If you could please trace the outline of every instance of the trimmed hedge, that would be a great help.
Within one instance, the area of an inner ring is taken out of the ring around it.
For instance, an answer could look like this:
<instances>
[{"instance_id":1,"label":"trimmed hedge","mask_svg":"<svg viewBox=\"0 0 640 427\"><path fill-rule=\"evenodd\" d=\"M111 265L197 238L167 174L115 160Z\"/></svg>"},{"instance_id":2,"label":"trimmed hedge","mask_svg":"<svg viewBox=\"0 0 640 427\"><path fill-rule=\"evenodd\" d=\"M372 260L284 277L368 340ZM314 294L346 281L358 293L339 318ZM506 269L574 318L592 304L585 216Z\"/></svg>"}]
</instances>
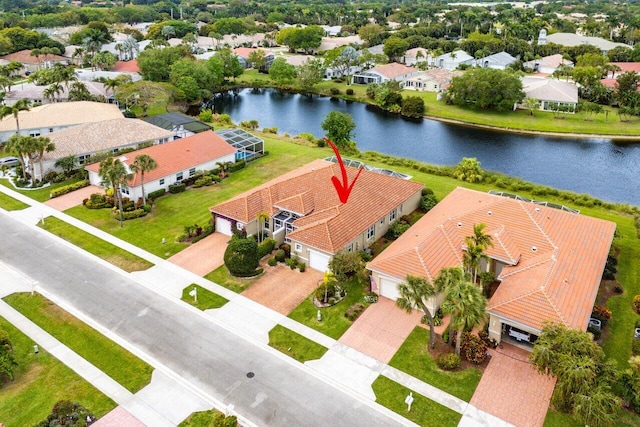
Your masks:
<instances>
[{"instance_id":1,"label":"trimmed hedge","mask_svg":"<svg viewBox=\"0 0 640 427\"><path fill-rule=\"evenodd\" d=\"M75 183L64 186L54 189L50 193L50 198L58 197L62 195L67 194L78 189L83 188L89 185L88 179L87 180L79 181Z\"/></svg>"},{"instance_id":2,"label":"trimmed hedge","mask_svg":"<svg viewBox=\"0 0 640 427\"><path fill-rule=\"evenodd\" d=\"M166 190L164 189L160 189L149 193L147 196L148 199L154 200L165 195L166 194Z\"/></svg>"},{"instance_id":3,"label":"trimmed hedge","mask_svg":"<svg viewBox=\"0 0 640 427\"><path fill-rule=\"evenodd\" d=\"M246 161L243 160L236 163L229 167L229 172L235 172L240 170L246 167Z\"/></svg>"},{"instance_id":4,"label":"trimmed hedge","mask_svg":"<svg viewBox=\"0 0 640 427\"><path fill-rule=\"evenodd\" d=\"M273 239L265 239L263 242L258 245L258 256L260 259L269 254L274 250L275 246L278 243Z\"/></svg>"},{"instance_id":5,"label":"trimmed hedge","mask_svg":"<svg viewBox=\"0 0 640 427\"><path fill-rule=\"evenodd\" d=\"M235 276L251 276L256 275L256 270L258 267L259 262L258 251L258 246L255 240L251 238L240 239L238 238L232 238L225 251L224 256L224 263L231 274Z\"/></svg>"},{"instance_id":6,"label":"trimmed hedge","mask_svg":"<svg viewBox=\"0 0 640 427\"><path fill-rule=\"evenodd\" d=\"M169 192L173 194L175 194L183 192L186 190L186 184L182 183L177 183L179 184L173 184L169 185Z\"/></svg>"},{"instance_id":7,"label":"trimmed hedge","mask_svg":"<svg viewBox=\"0 0 640 427\"><path fill-rule=\"evenodd\" d=\"M145 209L141 208L140 209L136 209L132 211L127 211L123 212L123 220L129 220L142 217L146 215L148 213ZM120 220L119 212L117 209L113 211L113 215L116 220Z\"/></svg>"}]
</instances>

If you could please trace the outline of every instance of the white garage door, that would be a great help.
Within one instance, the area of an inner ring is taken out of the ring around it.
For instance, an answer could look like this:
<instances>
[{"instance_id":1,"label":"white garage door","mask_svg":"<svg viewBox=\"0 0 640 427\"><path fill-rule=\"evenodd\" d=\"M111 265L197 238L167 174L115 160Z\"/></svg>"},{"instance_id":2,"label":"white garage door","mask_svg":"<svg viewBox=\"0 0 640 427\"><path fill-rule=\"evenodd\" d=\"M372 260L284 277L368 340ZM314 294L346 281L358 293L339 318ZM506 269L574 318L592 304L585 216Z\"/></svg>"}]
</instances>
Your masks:
<instances>
[{"instance_id":1,"label":"white garage door","mask_svg":"<svg viewBox=\"0 0 640 427\"><path fill-rule=\"evenodd\" d=\"M232 229L231 222L228 220L220 217L216 217L215 224L215 231L225 235L230 236L232 235Z\"/></svg>"},{"instance_id":2,"label":"white garage door","mask_svg":"<svg viewBox=\"0 0 640 427\"><path fill-rule=\"evenodd\" d=\"M381 295L390 299L395 300L399 298L398 288L396 283L388 279L380 278L380 295Z\"/></svg>"},{"instance_id":3,"label":"white garage door","mask_svg":"<svg viewBox=\"0 0 640 427\"><path fill-rule=\"evenodd\" d=\"M323 272L328 270L328 265L330 258L330 256L310 250L309 252L310 256L309 261L309 265L310 267Z\"/></svg>"}]
</instances>

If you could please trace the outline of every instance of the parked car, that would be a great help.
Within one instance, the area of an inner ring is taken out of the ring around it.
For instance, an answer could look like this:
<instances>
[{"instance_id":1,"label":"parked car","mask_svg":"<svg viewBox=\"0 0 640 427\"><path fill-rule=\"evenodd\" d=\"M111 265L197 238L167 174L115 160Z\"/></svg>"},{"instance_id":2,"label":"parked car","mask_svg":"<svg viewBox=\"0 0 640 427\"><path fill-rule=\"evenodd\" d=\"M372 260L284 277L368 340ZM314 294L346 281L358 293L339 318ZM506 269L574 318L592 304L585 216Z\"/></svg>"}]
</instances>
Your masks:
<instances>
[{"instance_id":1,"label":"parked car","mask_svg":"<svg viewBox=\"0 0 640 427\"><path fill-rule=\"evenodd\" d=\"M4 158L0 158L0 167L5 166L13 167L21 163L17 157L2 157Z\"/></svg>"}]
</instances>

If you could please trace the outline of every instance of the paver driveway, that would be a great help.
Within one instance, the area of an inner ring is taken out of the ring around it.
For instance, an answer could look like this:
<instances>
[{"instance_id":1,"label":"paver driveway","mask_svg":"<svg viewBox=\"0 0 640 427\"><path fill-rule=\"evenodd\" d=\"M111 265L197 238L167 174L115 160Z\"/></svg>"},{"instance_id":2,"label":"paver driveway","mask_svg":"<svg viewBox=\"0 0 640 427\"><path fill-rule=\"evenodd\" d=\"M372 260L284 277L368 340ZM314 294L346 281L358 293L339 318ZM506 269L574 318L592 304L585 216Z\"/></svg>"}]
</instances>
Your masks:
<instances>
[{"instance_id":1,"label":"paver driveway","mask_svg":"<svg viewBox=\"0 0 640 427\"><path fill-rule=\"evenodd\" d=\"M395 301L380 296L377 303L370 305L364 312L342 336L339 341L384 363L388 363L407 337L420 322L423 313L415 310L409 314L397 307Z\"/></svg>"},{"instance_id":2,"label":"paver driveway","mask_svg":"<svg viewBox=\"0 0 640 427\"><path fill-rule=\"evenodd\" d=\"M555 384L555 378L539 374L527 359L528 352L504 342L502 349L489 350L492 357L470 402L474 406L517 426L537 427L543 425Z\"/></svg>"},{"instance_id":3,"label":"paver driveway","mask_svg":"<svg viewBox=\"0 0 640 427\"><path fill-rule=\"evenodd\" d=\"M266 272L261 277L242 293L242 295L267 307L286 316L316 289L319 280L323 278L323 273L314 269L308 268L302 273L297 270L292 270L285 265L280 264L274 267L268 266L264 266Z\"/></svg>"},{"instance_id":4,"label":"paver driveway","mask_svg":"<svg viewBox=\"0 0 640 427\"><path fill-rule=\"evenodd\" d=\"M200 276L204 276L224 264L223 257L230 237L219 233L214 233L190 246L169 258L168 261L196 274Z\"/></svg>"},{"instance_id":5,"label":"paver driveway","mask_svg":"<svg viewBox=\"0 0 640 427\"><path fill-rule=\"evenodd\" d=\"M91 194L96 193L104 194L104 189L97 186L90 185L72 192L49 200L43 203L57 210L62 211L78 205L82 204L83 200L90 197Z\"/></svg>"}]
</instances>

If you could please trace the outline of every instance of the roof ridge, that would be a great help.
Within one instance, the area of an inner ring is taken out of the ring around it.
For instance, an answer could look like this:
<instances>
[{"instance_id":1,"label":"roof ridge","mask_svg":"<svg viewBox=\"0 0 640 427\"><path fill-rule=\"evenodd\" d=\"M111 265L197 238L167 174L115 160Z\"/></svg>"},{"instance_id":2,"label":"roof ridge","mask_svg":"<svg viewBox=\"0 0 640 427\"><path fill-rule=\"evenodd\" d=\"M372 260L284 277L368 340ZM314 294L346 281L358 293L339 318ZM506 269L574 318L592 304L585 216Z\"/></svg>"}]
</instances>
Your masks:
<instances>
[{"instance_id":1,"label":"roof ridge","mask_svg":"<svg viewBox=\"0 0 640 427\"><path fill-rule=\"evenodd\" d=\"M419 251L419 246L417 246L412 249L415 251L418 258L425 272L430 283L433 283L433 277L427 266L424 261Z\"/></svg>"},{"instance_id":2,"label":"roof ridge","mask_svg":"<svg viewBox=\"0 0 640 427\"><path fill-rule=\"evenodd\" d=\"M518 204L529 217L541 233L547 240L553 248L557 251L558 247L557 246L546 232L533 216L528 209L525 208L524 205L525 202L521 201L518 201Z\"/></svg>"},{"instance_id":3,"label":"roof ridge","mask_svg":"<svg viewBox=\"0 0 640 427\"><path fill-rule=\"evenodd\" d=\"M540 290L544 296L547 300L549 304L557 315L562 321L565 326L570 326L566 318L558 308L553 299L547 294L546 289L546 284L548 283L551 272L555 266L555 258L554 260L554 265L550 270L549 268L549 273L546 278L543 285L540 286Z\"/></svg>"},{"instance_id":4,"label":"roof ridge","mask_svg":"<svg viewBox=\"0 0 640 427\"><path fill-rule=\"evenodd\" d=\"M460 263L463 263L463 259L458 251L455 247L452 240L446 231L442 223L437 227L441 230L454 254Z\"/></svg>"},{"instance_id":5,"label":"roof ridge","mask_svg":"<svg viewBox=\"0 0 640 427\"><path fill-rule=\"evenodd\" d=\"M504 225L505 224L501 224L499 230L493 234L498 242L498 243L507 255L511 261L517 261L515 258L504 243L500 235L503 232L507 233L508 231Z\"/></svg>"},{"instance_id":6,"label":"roof ridge","mask_svg":"<svg viewBox=\"0 0 640 427\"><path fill-rule=\"evenodd\" d=\"M527 270L533 268L550 261L555 261L555 257L553 256L550 258L542 258L538 261L529 265L524 266L520 268L513 268L513 271L509 272L506 275L500 274L500 278L504 279L513 275Z\"/></svg>"}]
</instances>

